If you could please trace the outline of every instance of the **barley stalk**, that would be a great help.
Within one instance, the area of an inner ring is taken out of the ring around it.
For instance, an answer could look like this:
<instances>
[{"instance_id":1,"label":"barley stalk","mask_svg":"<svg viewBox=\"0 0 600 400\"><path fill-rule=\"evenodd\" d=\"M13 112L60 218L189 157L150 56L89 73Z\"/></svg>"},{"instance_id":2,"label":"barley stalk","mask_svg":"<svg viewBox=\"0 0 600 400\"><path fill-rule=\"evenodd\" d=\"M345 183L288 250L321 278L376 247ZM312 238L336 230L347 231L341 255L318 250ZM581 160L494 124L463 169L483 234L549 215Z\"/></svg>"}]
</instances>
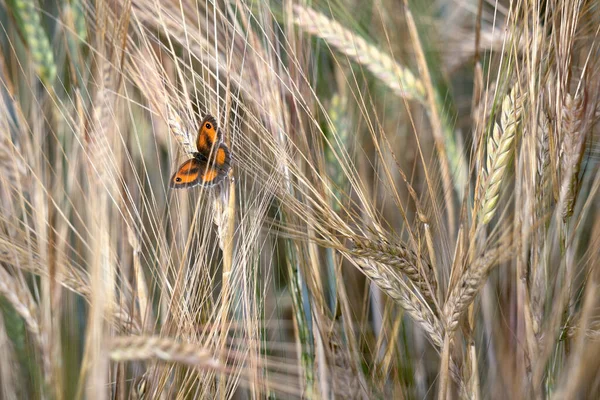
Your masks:
<instances>
[{"instance_id":1,"label":"barley stalk","mask_svg":"<svg viewBox=\"0 0 600 400\"><path fill-rule=\"evenodd\" d=\"M338 212L343 209L344 193L348 186L348 171L343 161L347 159L348 149L351 145L350 124L350 119L346 114L348 107L348 101L347 97L336 94L332 97L328 113L334 132L328 138L330 144L324 147L324 156L328 174L331 178L332 182L330 186L330 190L333 196L331 203L334 211Z\"/></svg>"},{"instance_id":2,"label":"barley stalk","mask_svg":"<svg viewBox=\"0 0 600 400\"><path fill-rule=\"evenodd\" d=\"M428 112L439 163L449 228L452 232L455 228L455 207L452 192L452 174L454 174L454 188L460 196L464 188L465 180L465 166L462 162L462 155L455 141L454 130L450 126L439 92L435 89L429 65L426 59L423 43L410 7L407 0L404 0L404 11L409 33L412 40L417 62L424 86L428 108Z\"/></svg>"},{"instance_id":3,"label":"barley stalk","mask_svg":"<svg viewBox=\"0 0 600 400\"><path fill-rule=\"evenodd\" d=\"M348 30L338 23L311 9L299 6L294 6L294 22L302 29L325 40L328 44L365 67L397 94L401 97L425 102L425 90L422 83L418 80L410 70L398 64L388 55L361 37Z\"/></svg>"},{"instance_id":4,"label":"barley stalk","mask_svg":"<svg viewBox=\"0 0 600 400\"><path fill-rule=\"evenodd\" d=\"M235 183L233 179L228 181L219 189L221 193L213 194L213 220L217 228L219 245L223 253L221 296L221 304L219 320L224 327L229 323L229 316L231 304L235 301L232 295L233 291L232 286L236 282L233 269L234 249L235 215ZM220 335L221 350L224 352L226 348L228 329L223 329ZM220 382L221 399L226 391L225 380Z\"/></svg>"}]
</instances>

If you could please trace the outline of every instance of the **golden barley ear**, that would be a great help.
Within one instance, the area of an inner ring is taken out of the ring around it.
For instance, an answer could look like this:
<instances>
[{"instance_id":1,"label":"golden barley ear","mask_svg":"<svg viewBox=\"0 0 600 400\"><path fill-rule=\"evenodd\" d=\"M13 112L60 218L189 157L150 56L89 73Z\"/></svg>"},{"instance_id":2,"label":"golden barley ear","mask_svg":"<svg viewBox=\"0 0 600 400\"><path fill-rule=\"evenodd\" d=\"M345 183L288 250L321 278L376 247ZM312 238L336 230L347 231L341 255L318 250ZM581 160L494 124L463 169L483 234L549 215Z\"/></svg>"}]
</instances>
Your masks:
<instances>
[{"instance_id":1,"label":"golden barley ear","mask_svg":"<svg viewBox=\"0 0 600 400\"><path fill-rule=\"evenodd\" d=\"M441 322L427 303L420 294L412 290L393 269L382 263L375 261L360 259L354 259L350 257L353 262L358 265L360 270L386 294L409 314L414 321L418 323L425 332L436 347L441 348L443 341L443 330Z\"/></svg>"},{"instance_id":2,"label":"golden barley ear","mask_svg":"<svg viewBox=\"0 0 600 400\"><path fill-rule=\"evenodd\" d=\"M170 132L176 139L187 153L190 154L194 153L196 151L193 145L193 139L188 135L189 128L186 128L186 124L181 117L179 112L177 112L171 104L167 102L167 122Z\"/></svg>"},{"instance_id":3,"label":"golden barley ear","mask_svg":"<svg viewBox=\"0 0 600 400\"><path fill-rule=\"evenodd\" d=\"M355 61L364 66L398 95L404 98L417 100L425 103L425 90L421 81L417 79L409 69L400 65L389 56L374 45L370 44L363 38L346 29L342 25L311 9L296 5L294 9L294 20L297 26L309 33L317 36L324 40L331 46Z\"/></svg>"},{"instance_id":4,"label":"golden barley ear","mask_svg":"<svg viewBox=\"0 0 600 400\"><path fill-rule=\"evenodd\" d=\"M487 250L477 258L466 270L462 275L458 283L452 289L444 306L443 313L447 330L451 332L457 329L461 317L474 300L478 293L485 283L488 275L499 259L501 251L506 251L500 246Z\"/></svg>"},{"instance_id":5,"label":"golden barley ear","mask_svg":"<svg viewBox=\"0 0 600 400\"><path fill-rule=\"evenodd\" d=\"M158 360L181 363L195 366L203 368L219 368L220 362L214 357L213 352L206 348L194 343L182 343L172 339L153 336L119 336L110 339L110 346L109 354L111 359L118 362L141 360Z\"/></svg>"},{"instance_id":6,"label":"golden barley ear","mask_svg":"<svg viewBox=\"0 0 600 400\"><path fill-rule=\"evenodd\" d=\"M429 303L434 304L435 295L437 288L437 283L434 272L428 261L423 258L419 258L416 253L403 244L398 244L394 245L379 241L375 241L367 239L353 238L354 248L350 250L351 254L387 265L390 268L401 272L419 289L424 297Z\"/></svg>"},{"instance_id":7,"label":"golden barley ear","mask_svg":"<svg viewBox=\"0 0 600 400\"><path fill-rule=\"evenodd\" d=\"M513 87L508 95L506 95L502 103L501 123L493 123L492 134L488 137L487 146L486 167L484 173L484 182L482 186L483 193L482 198L482 202L479 215L483 224L489 223L496 213L502 183L508 166L514 151L514 142L522 111L521 100L518 96L516 87Z\"/></svg>"},{"instance_id":8,"label":"golden barley ear","mask_svg":"<svg viewBox=\"0 0 600 400\"><path fill-rule=\"evenodd\" d=\"M568 220L573 213L574 206L579 192L580 184L580 180L579 175L585 147L586 132L585 131L585 103L582 94L574 98L569 94L567 94L563 104L561 123L562 129L562 140L559 153L561 182L560 193L560 199L562 207L562 215L563 221Z\"/></svg>"}]
</instances>

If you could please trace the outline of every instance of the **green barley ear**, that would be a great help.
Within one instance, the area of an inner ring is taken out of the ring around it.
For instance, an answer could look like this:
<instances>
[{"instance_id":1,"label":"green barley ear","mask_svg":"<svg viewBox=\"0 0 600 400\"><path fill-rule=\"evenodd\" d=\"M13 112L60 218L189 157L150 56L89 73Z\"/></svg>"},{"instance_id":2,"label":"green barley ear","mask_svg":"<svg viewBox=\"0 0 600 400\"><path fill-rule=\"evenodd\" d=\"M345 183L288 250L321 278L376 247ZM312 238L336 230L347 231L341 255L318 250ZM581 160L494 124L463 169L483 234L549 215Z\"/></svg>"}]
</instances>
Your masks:
<instances>
[{"instance_id":1,"label":"green barley ear","mask_svg":"<svg viewBox=\"0 0 600 400\"><path fill-rule=\"evenodd\" d=\"M19 29L29 49L36 73L41 81L48 86L52 86L56 77L57 70L51 45L48 37L42 26L37 4L32 0L8 0L8 3L11 7Z\"/></svg>"},{"instance_id":2,"label":"green barley ear","mask_svg":"<svg viewBox=\"0 0 600 400\"><path fill-rule=\"evenodd\" d=\"M87 37L87 27L85 17L85 11L81 2L81 0L71 0L70 5L72 12L74 23L75 30L77 35L79 39L82 43L86 41Z\"/></svg>"},{"instance_id":3,"label":"green barley ear","mask_svg":"<svg viewBox=\"0 0 600 400\"><path fill-rule=\"evenodd\" d=\"M520 119L521 113L520 99L517 98L516 90L514 87L509 94L505 96L502 105L501 124L494 123L492 134L488 137L486 167L484 174L484 182L483 187L484 193L481 208L481 216L483 225L489 223L495 214L500 194L500 188L508 165L514 150L513 144Z\"/></svg>"}]
</instances>

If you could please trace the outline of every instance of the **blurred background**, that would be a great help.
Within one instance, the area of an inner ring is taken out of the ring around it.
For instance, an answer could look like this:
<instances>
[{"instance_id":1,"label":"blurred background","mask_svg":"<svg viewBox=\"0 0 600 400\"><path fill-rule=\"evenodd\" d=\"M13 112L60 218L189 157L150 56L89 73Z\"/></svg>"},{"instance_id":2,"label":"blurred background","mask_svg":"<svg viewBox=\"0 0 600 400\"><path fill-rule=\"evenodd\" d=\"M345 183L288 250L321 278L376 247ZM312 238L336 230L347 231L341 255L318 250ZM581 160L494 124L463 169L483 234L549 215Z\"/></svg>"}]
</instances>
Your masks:
<instances>
[{"instance_id":1,"label":"blurred background","mask_svg":"<svg viewBox=\"0 0 600 400\"><path fill-rule=\"evenodd\" d=\"M599 388L600 335L598 286L598 122L600 9L595 1L526 0L274 1L0 0L0 381L0 399L383 398L414 399L595 398ZM168 185L178 166L194 155L200 120L212 114L233 157L227 179L215 186L173 190Z\"/></svg>"}]
</instances>

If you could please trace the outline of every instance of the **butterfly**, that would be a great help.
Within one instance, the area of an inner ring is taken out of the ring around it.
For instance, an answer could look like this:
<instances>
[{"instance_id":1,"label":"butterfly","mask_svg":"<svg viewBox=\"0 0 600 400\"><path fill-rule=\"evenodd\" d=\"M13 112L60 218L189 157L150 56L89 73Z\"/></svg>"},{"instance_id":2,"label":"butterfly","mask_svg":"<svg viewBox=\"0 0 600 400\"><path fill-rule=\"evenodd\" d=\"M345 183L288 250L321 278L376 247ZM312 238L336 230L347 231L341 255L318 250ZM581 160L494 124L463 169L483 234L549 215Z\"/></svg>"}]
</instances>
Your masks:
<instances>
[{"instance_id":1,"label":"butterfly","mask_svg":"<svg viewBox=\"0 0 600 400\"><path fill-rule=\"evenodd\" d=\"M176 189L193 187L199 185L207 187L213 186L219 184L228 174L230 167L231 158L229 149L223 141L223 136L214 119L211 115L207 115L200 126L196 142L197 152L194 153L192 158L183 163L178 169L172 177L170 181L170 187Z\"/></svg>"}]
</instances>

